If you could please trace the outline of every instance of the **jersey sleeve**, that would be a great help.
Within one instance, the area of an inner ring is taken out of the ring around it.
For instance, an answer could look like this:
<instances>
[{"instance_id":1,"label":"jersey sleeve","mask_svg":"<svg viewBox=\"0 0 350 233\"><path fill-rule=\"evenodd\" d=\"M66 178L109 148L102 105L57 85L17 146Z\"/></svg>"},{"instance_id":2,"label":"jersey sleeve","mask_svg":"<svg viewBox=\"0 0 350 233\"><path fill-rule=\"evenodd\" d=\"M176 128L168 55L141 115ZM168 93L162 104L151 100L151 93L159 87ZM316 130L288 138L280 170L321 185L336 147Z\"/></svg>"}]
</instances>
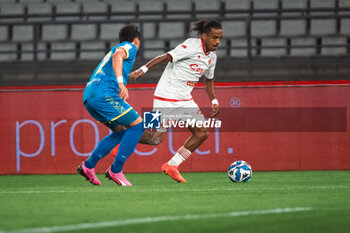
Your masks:
<instances>
[{"instance_id":1,"label":"jersey sleeve","mask_svg":"<svg viewBox=\"0 0 350 233\"><path fill-rule=\"evenodd\" d=\"M214 74L216 65L217 59L216 55L215 55L210 62L209 68L206 70L204 74L206 78L211 79L215 78L214 77Z\"/></svg>"},{"instance_id":2,"label":"jersey sleeve","mask_svg":"<svg viewBox=\"0 0 350 233\"><path fill-rule=\"evenodd\" d=\"M122 48L125 50L127 56L126 57L127 60L130 56L131 57L135 58L136 57L136 53L137 51L135 52L132 45L128 43L125 44L119 47Z\"/></svg>"},{"instance_id":3,"label":"jersey sleeve","mask_svg":"<svg viewBox=\"0 0 350 233\"><path fill-rule=\"evenodd\" d=\"M191 39L187 39L187 40L180 44L175 48L167 53L172 56L173 63L178 61L186 58L192 55L194 51L194 47L193 42Z\"/></svg>"}]
</instances>

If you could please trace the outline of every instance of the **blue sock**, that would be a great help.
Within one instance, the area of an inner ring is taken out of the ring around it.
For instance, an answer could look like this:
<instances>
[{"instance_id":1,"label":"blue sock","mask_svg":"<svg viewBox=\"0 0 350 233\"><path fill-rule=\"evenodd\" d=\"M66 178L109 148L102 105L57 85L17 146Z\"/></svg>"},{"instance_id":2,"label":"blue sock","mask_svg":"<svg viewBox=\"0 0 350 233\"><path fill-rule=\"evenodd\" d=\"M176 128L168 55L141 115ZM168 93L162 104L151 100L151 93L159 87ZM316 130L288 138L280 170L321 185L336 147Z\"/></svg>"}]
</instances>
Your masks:
<instances>
[{"instance_id":1,"label":"blue sock","mask_svg":"<svg viewBox=\"0 0 350 233\"><path fill-rule=\"evenodd\" d=\"M125 162L133 152L142 135L144 131L143 124L143 122L140 123L127 129L120 143L118 152L113 163L111 167L111 171L114 173L118 173L122 171L123 166Z\"/></svg>"},{"instance_id":2,"label":"blue sock","mask_svg":"<svg viewBox=\"0 0 350 233\"><path fill-rule=\"evenodd\" d=\"M122 138L126 131L124 129L123 131L115 132L112 133L103 138L99 143L88 159L85 162L85 166L90 169L95 167L98 161L104 157L109 153L111 152L111 150L119 144Z\"/></svg>"}]
</instances>

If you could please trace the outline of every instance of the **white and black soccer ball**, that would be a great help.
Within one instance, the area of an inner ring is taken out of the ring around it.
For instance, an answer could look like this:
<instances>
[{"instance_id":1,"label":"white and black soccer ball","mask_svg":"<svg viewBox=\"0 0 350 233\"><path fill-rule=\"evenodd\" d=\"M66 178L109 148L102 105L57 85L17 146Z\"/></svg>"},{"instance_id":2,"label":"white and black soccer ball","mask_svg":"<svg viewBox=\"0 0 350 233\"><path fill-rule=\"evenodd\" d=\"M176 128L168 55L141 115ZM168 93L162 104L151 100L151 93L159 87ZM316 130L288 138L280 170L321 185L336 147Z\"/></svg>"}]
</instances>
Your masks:
<instances>
[{"instance_id":1,"label":"white and black soccer ball","mask_svg":"<svg viewBox=\"0 0 350 233\"><path fill-rule=\"evenodd\" d=\"M231 164L228 170L228 175L229 179L233 182L247 182L252 176L252 169L250 165L250 164L245 161L241 160L238 160Z\"/></svg>"}]
</instances>

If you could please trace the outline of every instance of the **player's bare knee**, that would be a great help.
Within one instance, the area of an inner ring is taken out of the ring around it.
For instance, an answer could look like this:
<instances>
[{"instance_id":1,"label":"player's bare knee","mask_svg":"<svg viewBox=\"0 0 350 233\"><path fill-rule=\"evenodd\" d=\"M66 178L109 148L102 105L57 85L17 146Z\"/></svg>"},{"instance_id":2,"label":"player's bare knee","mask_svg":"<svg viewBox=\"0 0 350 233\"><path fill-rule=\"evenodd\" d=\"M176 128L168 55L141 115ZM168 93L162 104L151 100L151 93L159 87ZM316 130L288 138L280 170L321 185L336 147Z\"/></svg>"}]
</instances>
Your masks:
<instances>
[{"instance_id":1,"label":"player's bare knee","mask_svg":"<svg viewBox=\"0 0 350 233\"><path fill-rule=\"evenodd\" d=\"M153 137L149 139L148 144L151 145L158 145L163 141L158 137Z\"/></svg>"},{"instance_id":2,"label":"player's bare knee","mask_svg":"<svg viewBox=\"0 0 350 233\"><path fill-rule=\"evenodd\" d=\"M151 135L148 141L148 144L151 145L158 145L163 141L165 134L166 133L155 132L153 132L149 135Z\"/></svg>"}]
</instances>

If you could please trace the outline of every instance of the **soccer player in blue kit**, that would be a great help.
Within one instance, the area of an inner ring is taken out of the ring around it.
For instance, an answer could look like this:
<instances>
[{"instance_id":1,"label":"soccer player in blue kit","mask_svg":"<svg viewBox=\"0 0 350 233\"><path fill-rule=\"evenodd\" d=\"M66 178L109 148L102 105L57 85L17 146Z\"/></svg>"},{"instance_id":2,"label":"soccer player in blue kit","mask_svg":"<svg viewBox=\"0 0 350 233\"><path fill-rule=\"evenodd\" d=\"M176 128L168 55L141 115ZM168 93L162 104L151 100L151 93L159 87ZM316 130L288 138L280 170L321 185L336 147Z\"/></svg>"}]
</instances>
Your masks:
<instances>
[{"instance_id":1,"label":"soccer player in blue kit","mask_svg":"<svg viewBox=\"0 0 350 233\"><path fill-rule=\"evenodd\" d=\"M87 160L81 163L77 169L77 173L82 175L91 183L95 185L100 185L101 183L97 178L95 172L95 167L98 161L104 157L115 147L119 144L119 149L114 161L110 167L106 171L106 177L112 180L119 185L124 186L130 186L132 185L125 177L122 170L124 164L127 159L133 152L138 142L144 131L143 126L143 120L139 115L129 104L124 101L128 98L128 91L126 87L127 81L135 60L137 51L140 45L140 33L137 26L133 24L128 24L121 28L119 35L120 44L116 45L103 59L94 71L89 82L88 82L84 91L83 99L84 105L88 112L97 120L105 125L114 132L103 138Z\"/></svg>"}]
</instances>

